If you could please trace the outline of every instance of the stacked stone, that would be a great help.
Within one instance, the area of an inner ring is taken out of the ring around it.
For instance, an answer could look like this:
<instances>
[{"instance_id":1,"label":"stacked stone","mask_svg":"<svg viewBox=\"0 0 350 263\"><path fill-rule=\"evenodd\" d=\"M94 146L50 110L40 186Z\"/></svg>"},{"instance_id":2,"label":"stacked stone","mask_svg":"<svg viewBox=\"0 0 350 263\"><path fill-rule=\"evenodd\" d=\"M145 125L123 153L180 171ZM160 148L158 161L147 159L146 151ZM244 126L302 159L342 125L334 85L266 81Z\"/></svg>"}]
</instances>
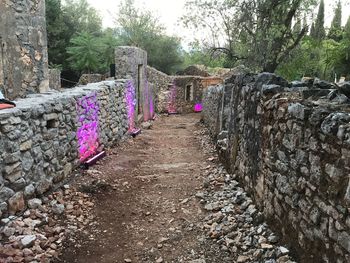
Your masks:
<instances>
[{"instance_id":1,"label":"stacked stone","mask_svg":"<svg viewBox=\"0 0 350 263\"><path fill-rule=\"evenodd\" d=\"M156 109L158 113L167 112L167 106L168 102L167 98L169 97L169 86L173 81L173 77L168 75L153 68L149 66L147 66L147 78L148 82L153 84L153 92L155 95L154 101L155 105L155 109Z\"/></svg>"},{"instance_id":2,"label":"stacked stone","mask_svg":"<svg viewBox=\"0 0 350 263\"><path fill-rule=\"evenodd\" d=\"M106 88L99 91L98 96L100 107L99 119L100 131L100 143L105 147L110 147L114 145L121 140L126 133L128 125L125 95L125 91L126 81L118 81L115 86L106 86Z\"/></svg>"},{"instance_id":3,"label":"stacked stone","mask_svg":"<svg viewBox=\"0 0 350 263\"><path fill-rule=\"evenodd\" d=\"M218 123L220 110L219 106L222 95L223 86L219 85L217 86L213 86L208 88L206 92L204 92L203 99L203 119L205 122L209 130L210 134L214 137L218 136L220 126L219 121Z\"/></svg>"},{"instance_id":4,"label":"stacked stone","mask_svg":"<svg viewBox=\"0 0 350 263\"><path fill-rule=\"evenodd\" d=\"M60 91L61 89L61 71L58 69L49 69L49 86L50 90L55 90Z\"/></svg>"},{"instance_id":5,"label":"stacked stone","mask_svg":"<svg viewBox=\"0 0 350 263\"><path fill-rule=\"evenodd\" d=\"M209 127L217 126L217 119L209 117L209 112L215 113L216 109L221 108L216 115L222 127L217 143L221 157L227 168L236 173L237 177L243 183L274 228L300 255L300 260L322 262L350 262L350 212L348 208L350 200L349 170L350 166L349 124L350 118L349 109L346 98L330 84L317 80L289 83L274 74L263 73L258 75L247 74L232 77L226 84L223 99L218 96L214 97L208 93L221 94L212 88L208 90L205 97L215 99L215 102L206 103L204 118ZM334 100L334 92L338 99Z\"/></svg>"},{"instance_id":6,"label":"stacked stone","mask_svg":"<svg viewBox=\"0 0 350 263\"><path fill-rule=\"evenodd\" d=\"M93 92L97 93L100 106L99 118L100 122L100 143L105 146L110 146L118 141L126 133L127 127L124 92L124 84L111 81L76 88L58 94L36 95L31 98L19 100L16 108L0 111L0 146L3 150L0 154L0 217L8 214L15 214L23 210L26 205L26 200L43 194L65 179L79 163L77 135L78 124L77 117L77 100Z\"/></svg>"}]
</instances>

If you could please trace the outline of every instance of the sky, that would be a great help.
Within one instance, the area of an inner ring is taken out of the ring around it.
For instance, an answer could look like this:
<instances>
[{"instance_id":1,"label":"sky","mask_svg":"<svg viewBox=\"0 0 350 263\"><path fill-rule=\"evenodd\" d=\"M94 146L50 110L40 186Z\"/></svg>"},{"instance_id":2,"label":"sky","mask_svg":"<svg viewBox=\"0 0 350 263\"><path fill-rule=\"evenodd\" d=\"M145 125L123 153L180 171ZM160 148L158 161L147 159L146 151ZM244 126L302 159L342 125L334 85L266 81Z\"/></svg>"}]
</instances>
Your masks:
<instances>
[{"instance_id":1,"label":"sky","mask_svg":"<svg viewBox=\"0 0 350 263\"><path fill-rule=\"evenodd\" d=\"M135 0L137 7L147 9L154 12L157 17L159 17L160 21L166 28L168 34L177 36L182 38L184 41L189 42L193 39L193 32L186 29L179 23L179 19L184 13L184 5L187 0ZM88 0L89 4L99 11L103 19L103 27L113 27L113 14L116 14L121 0ZM330 25L333 15L333 11L336 1L334 0L325 0L326 12L325 19L326 17L326 26ZM343 4L343 24L345 24L347 19L350 15L350 0L341 0ZM317 10L314 11L317 15Z\"/></svg>"}]
</instances>

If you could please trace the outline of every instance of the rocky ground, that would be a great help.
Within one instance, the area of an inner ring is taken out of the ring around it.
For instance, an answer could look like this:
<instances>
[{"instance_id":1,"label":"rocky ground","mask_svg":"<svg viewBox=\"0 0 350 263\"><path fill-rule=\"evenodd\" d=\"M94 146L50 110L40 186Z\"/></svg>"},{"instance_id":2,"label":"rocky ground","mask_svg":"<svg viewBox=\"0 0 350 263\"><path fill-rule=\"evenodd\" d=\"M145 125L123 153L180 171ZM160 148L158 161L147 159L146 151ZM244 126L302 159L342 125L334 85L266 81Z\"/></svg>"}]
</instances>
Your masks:
<instances>
[{"instance_id":1,"label":"rocky ground","mask_svg":"<svg viewBox=\"0 0 350 263\"><path fill-rule=\"evenodd\" d=\"M199 123L199 114L186 116L163 116L157 120L151 129L111 150L105 159L88 171L81 171L79 176L69 184L44 198L31 200L29 204L30 208L20 217L12 217L1 220L1 233L0 262L85 262L180 262L203 263L238 262L293 262L290 257L288 248L279 243L279 239L264 222L262 216L249 197L235 180L235 176L227 173L218 161L214 147L204 129Z\"/></svg>"}]
</instances>

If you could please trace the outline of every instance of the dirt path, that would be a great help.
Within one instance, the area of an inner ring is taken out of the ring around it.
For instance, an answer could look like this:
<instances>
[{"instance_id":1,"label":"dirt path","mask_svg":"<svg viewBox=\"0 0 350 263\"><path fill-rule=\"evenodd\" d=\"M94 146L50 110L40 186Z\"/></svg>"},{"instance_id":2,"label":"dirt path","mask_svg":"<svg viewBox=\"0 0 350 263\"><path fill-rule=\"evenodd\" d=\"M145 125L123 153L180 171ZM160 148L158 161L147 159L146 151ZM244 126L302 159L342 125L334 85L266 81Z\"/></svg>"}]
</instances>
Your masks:
<instances>
[{"instance_id":1,"label":"dirt path","mask_svg":"<svg viewBox=\"0 0 350 263\"><path fill-rule=\"evenodd\" d=\"M218 162L214 148L199 122L200 115L185 115L163 116L156 121L152 129L145 131L135 139L126 142L110 151L108 156L99 164L95 166L72 185L84 192L89 192L95 204L90 217L94 218L88 226L65 242L65 247L58 263L115 263L136 262L159 263L163 262L212 263L261 263L295 263L290 257L288 248L279 243L280 238L271 231L250 197L235 179L235 175L228 174Z\"/></svg>"},{"instance_id":2,"label":"dirt path","mask_svg":"<svg viewBox=\"0 0 350 263\"><path fill-rule=\"evenodd\" d=\"M155 124L151 130L143 131L141 135L126 145L125 149L116 150L115 154L109 156L89 172L105 179L113 188L108 187L94 196L96 200L95 211L95 221L100 223L96 226L91 226L88 232L81 233L79 237L68 244L63 256L61 262L82 262L86 263L109 262L187 262L194 260L200 261L204 254L212 253L213 262L222 262L217 260L222 256L215 247L211 249L204 245L205 241L198 223L205 213L195 195L202 185L203 179L203 170L211 163L208 158L200 149L198 130L199 115L179 116L163 116Z\"/></svg>"}]
</instances>

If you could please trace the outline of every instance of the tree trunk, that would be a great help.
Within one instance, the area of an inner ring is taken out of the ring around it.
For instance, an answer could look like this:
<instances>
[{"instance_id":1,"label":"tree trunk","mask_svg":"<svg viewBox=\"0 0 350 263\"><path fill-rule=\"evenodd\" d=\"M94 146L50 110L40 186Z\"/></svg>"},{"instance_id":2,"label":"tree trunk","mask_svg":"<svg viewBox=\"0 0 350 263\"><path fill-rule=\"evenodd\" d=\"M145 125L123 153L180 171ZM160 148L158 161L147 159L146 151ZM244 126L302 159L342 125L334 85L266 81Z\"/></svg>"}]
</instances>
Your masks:
<instances>
[{"instance_id":1,"label":"tree trunk","mask_svg":"<svg viewBox=\"0 0 350 263\"><path fill-rule=\"evenodd\" d=\"M274 73L276 70L278 66L278 65L277 61L270 61L272 62L268 62L264 65L263 72L265 72Z\"/></svg>"}]
</instances>

